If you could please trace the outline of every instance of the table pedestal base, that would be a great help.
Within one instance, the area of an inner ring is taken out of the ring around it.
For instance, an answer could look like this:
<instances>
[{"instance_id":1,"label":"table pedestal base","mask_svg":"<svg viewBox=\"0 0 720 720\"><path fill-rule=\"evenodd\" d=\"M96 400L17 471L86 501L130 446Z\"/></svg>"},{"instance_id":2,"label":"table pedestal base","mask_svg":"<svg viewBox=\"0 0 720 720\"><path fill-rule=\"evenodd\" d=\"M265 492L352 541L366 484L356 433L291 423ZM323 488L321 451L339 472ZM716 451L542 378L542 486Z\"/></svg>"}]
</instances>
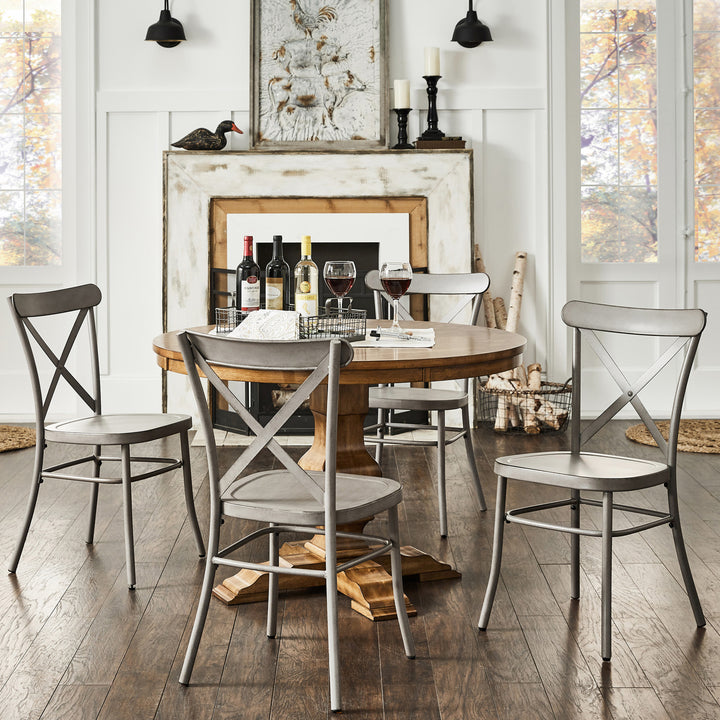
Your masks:
<instances>
[{"instance_id":1,"label":"table pedestal base","mask_svg":"<svg viewBox=\"0 0 720 720\"><path fill-rule=\"evenodd\" d=\"M364 445L363 428L368 409L368 385L341 385L339 401L337 471L377 476L381 474L379 467ZM396 617L393 597L389 555L385 554L338 575L338 590L351 598L353 609L371 620L382 620ZM267 600L268 573L243 569L213 589L214 596L230 606ZM322 471L325 463L326 387L322 385L311 395L310 406L315 422L313 445L299 461L303 469ZM446 563L441 562L411 546L401 547L403 575L416 575L422 581L458 578L462 575ZM280 562L290 567L321 570L324 566L324 535L316 535L310 540L284 543L280 549ZM317 578L278 574L279 590L292 590L324 585L324 580ZM359 555L367 551L367 546L354 544L351 540L338 538L338 558L343 559ZM369 519L349 527L342 526L343 531L360 532ZM416 615L416 610L405 596L406 607L409 615Z\"/></svg>"},{"instance_id":2,"label":"table pedestal base","mask_svg":"<svg viewBox=\"0 0 720 720\"><path fill-rule=\"evenodd\" d=\"M373 621L396 618L392 589L389 555L385 555L373 561L369 561L338 575L338 590L351 599L351 608ZM242 570L214 588L213 595L227 605L236 605L267 600L269 574L251 570ZM462 577L450 565L440 562L411 546L401 547L403 575L416 575L420 581L430 581ZM305 547L310 543L299 542L284 543L280 549L281 561L289 567L309 569L321 569L325 562ZM280 574L278 578L279 590L295 590L324 585L322 579ZM415 615L417 611L406 596L405 599L408 615Z\"/></svg>"}]
</instances>

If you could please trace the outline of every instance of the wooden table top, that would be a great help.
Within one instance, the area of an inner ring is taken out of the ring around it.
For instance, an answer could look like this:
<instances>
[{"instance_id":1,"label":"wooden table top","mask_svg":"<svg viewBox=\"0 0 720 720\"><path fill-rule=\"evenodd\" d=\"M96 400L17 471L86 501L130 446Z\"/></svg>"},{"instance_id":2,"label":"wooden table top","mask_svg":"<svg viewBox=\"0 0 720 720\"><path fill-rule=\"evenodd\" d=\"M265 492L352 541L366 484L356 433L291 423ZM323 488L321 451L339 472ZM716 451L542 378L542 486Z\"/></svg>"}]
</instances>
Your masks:
<instances>
[{"instance_id":1,"label":"wooden table top","mask_svg":"<svg viewBox=\"0 0 720 720\"><path fill-rule=\"evenodd\" d=\"M389 382L425 382L481 376L504 371L521 364L526 341L521 335L500 330L466 325L416 321L411 324L417 328L433 328L435 332L435 345L431 348L408 347L396 348L354 348L354 360L339 374L341 384L371 384ZM158 365L168 371L186 374L177 337L179 330L160 335L154 339L153 345ZM217 374L224 380L267 382L300 382L305 375L275 371L220 368ZM214 326L204 326L191 329L200 332L209 332ZM373 321L372 325L389 326L390 321Z\"/></svg>"}]
</instances>

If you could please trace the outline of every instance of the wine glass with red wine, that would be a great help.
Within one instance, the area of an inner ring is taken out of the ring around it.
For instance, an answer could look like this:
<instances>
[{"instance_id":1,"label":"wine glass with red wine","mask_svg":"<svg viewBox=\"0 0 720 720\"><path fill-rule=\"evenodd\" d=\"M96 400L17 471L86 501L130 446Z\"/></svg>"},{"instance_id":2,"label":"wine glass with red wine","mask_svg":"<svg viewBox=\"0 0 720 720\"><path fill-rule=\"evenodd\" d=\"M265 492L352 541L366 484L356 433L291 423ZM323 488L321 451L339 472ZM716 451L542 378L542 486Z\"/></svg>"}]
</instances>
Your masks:
<instances>
[{"instance_id":1,"label":"wine glass with red wine","mask_svg":"<svg viewBox=\"0 0 720 720\"><path fill-rule=\"evenodd\" d=\"M343 313L343 298L351 289L355 281L356 275L356 269L353 261L345 260L340 261L327 261L324 266L323 275L326 284L329 289L338 300L339 313Z\"/></svg>"},{"instance_id":2,"label":"wine glass with red wine","mask_svg":"<svg viewBox=\"0 0 720 720\"><path fill-rule=\"evenodd\" d=\"M407 291L410 285L412 278L412 268L409 262L392 261L383 263L380 272L380 280L386 293L393 299L393 313L392 330L397 332L401 331L398 320L399 314L399 300Z\"/></svg>"}]
</instances>

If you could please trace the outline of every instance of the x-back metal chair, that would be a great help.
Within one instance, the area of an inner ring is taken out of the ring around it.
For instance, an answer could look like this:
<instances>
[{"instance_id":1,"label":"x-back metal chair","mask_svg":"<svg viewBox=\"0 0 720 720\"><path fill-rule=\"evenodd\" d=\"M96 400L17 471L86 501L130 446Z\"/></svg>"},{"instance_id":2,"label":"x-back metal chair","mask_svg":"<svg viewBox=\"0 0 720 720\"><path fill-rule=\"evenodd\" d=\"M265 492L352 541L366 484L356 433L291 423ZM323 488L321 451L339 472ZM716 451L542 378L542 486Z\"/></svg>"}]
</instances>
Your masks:
<instances>
[{"instance_id":1,"label":"x-back metal chair","mask_svg":"<svg viewBox=\"0 0 720 720\"><path fill-rule=\"evenodd\" d=\"M352 346L342 340L254 341L202 334L188 331L180 335L181 348L205 434L209 472L210 506L209 550L198 609L179 679L181 685L189 683L209 607L216 569L220 565L269 572L267 635L275 638L279 573L323 578L326 589L331 710L341 709L337 615L337 574L368 560L390 552L394 602L406 655L412 659L415 653L403 594L397 509L402 497L401 485L392 479L336 472L338 391L340 369L353 360ZM215 373L213 365L255 369L260 368L310 374L264 427ZM305 471L274 438L276 434L317 387L327 381L325 471ZM221 478L210 415L198 368L256 436ZM325 567L320 569L295 568L279 561L279 534L288 533L325 534ZM219 537L224 515L258 521L265 525L220 549ZM349 524L383 512L388 511L388 537L380 537L337 530L337 523ZM266 565L229 557L243 545L267 535L269 540L269 559ZM337 537L356 539L369 546L363 554L337 564ZM263 449L269 450L282 467L270 470L255 470L250 465Z\"/></svg>"},{"instance_id":2,"label":"x-back metal chair","mask_svg":"<svg viewBox=\"0 0 720 720\"><path fill-rule=\"evenodd\" d=\"M677 556L697 626L705 626L705 620L690 569L680 523L677 486L677 444L682 405L696 350L706 322L706 314L700 309L671 310L619 307L571 300L562 310L562 319L573 331L573 399L570 452L531 453L497 458L495 468L498 478L493 552L489 579L479 621L481 631L487 628L499 577L505 521L571 533L571 597L577 599L580 593L580 565L579 540L581 535L600 537L602 542L601 651L603 661L611 658L612 539L666 524L671 526ZM663 456L663 462L583 451L581 447L627 405L633 407L655 440ZM581 346L583 341L592 349L621 391L621 395L590 423L581 427ZM638 395L679 353L684 353L675 386L667 442ZM645 336L657 338L663 345L656 361L633 381L628 367L624 371L609 348L608 338L617 336ZM568 499L509 510L505 510L507 479L563 487L571 491ZM667 486L668 512L614 503L614 493L647 489L659 485ZM570 524L566 526L525 518L525 514L558 507L570 507ZM602 526L600 530L581 527L581 505L602 506ZM613 524L613 510L645 515L649 520L627 528L616 529ZM602 493L602 500L586 497L585 492Z\"/></svg>"},{"instance_id":3,"label":"x-back metal chair","mask_svg":"<svg viewBox=\"0 0 720 720\"><path fill-rule=\"evenodd\" d=\"M376 461L381 464L383 447L387 444L425 446L437 447L437 484L441 537L447 537L447 521L445 451L446 446L462 438L464 442L468 463L482 511L486 510L486 504L476 464L470 431L468 387L469 378L456 381L456 389L435 387L421 388L389 385L369 388L369 408L378 410L377 423L365 428L366 433L375 432L375 436L366 434L366 442L376 444ZM451 307L443 322L465 322L472 325L477 324L483 295L491 283L486 273L434 274L414 273L406 295L421 295L429 298L445 296ZM376 317L384 318L382 298L389 306L390 300L382 287L378 270L371 270L365 277L366 286L373 291ZM437 425L425 425L393 419L393 412L407 410L436 412ZM437 430L435 439L419 439L387 434L391 430L422 430ZM461 410L462 428L446 427L445 412ZM400 305L401 320L413 321L411 314ZM470 315L465 321L462 314Z\"/></svg>"},{"instance_id":4,"label":"x-back metal chair","mask_svg":"<svg viewBox=\"0 0 720 720\"><path fill-rule=\"evenodd\" d=\"M123 497L126 567L128 585L132 590L136 583L132 510L131 483L182 468L186 506L200 557L204 556L205 550L194 506L188 437L193 421L188 415L158 414L102 414L100 374L94 309L101 301L101 293L97 285L88 284L49 292L15 294L8 298L13 317L21 340L31 376L36 416L36 441L35 460L26 515L19 540L9 565L9 572L15 573L27 538L38 497L40 485L47 478L86 482L91 485L90 514L86 543L93 544L99 485L122 484ZM61 378L65 380L93 413L86 417L44 425ZM89 331L91 387L90 391L71 373L67 364L84 323ZM131 455L131 445L179 435L182 459ZM40 333L37 319L60 315L75 318L59 355L53 350L47 340L47 333ZM44 468L44 453L48 442L64 443L93 447L92 454ZM43 391L38 362L44 355L55 368L48 386ZM110 462L120 462L120 477L100 477L101 465ZM69 468L92 463L92 475L81 475L64 472ZM120 446L120 457L103 455L102 446ZM140 472L133 474L133 466L144 465Z\"/></svg>"}]
</instances>

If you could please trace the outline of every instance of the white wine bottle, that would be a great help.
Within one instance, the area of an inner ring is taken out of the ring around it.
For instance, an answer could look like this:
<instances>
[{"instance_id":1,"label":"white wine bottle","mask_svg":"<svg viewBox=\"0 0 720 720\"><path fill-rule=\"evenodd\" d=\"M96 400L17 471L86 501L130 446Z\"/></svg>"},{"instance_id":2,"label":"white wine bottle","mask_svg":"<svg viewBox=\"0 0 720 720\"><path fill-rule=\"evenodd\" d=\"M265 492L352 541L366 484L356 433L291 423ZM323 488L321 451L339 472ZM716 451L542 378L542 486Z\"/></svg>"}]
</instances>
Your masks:
<instances>
[{"instance_id":1,"label":"white wine bottle","mask_svg":"<svg viewBox=\"0 0 720 720\"><path fill-rule=\"evenodd\" d=\"M306 316L316 316L318 312L318 269L311 257L311 236L303 236L301 242L301 258L294 268L295 300L295 310Z\"/></svg>"}]
</instances>

